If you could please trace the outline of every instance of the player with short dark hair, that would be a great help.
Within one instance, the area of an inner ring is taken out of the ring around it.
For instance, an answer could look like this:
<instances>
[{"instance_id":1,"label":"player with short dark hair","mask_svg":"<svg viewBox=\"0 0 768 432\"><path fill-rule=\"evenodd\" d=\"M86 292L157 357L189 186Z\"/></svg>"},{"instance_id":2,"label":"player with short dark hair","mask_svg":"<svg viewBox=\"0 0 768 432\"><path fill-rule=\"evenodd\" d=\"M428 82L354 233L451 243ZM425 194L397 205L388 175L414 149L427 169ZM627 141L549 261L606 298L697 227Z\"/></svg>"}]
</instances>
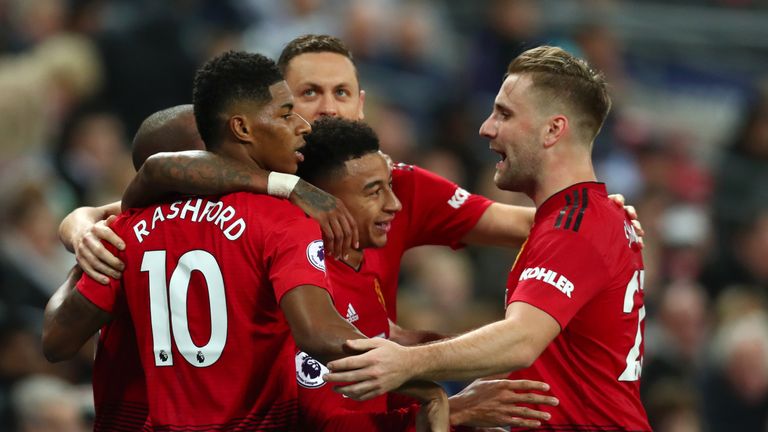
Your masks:
<instances>
[{"instance_id":1,"label":"player with short dark hair","mask_svg":"<svg viewBox=\"0 0 768 432\"><path fill-rule=\"evenodd\" d=\"M130 211L117 218L112 227L126 240L126 250L118 255L127 265L122 278L105 287L86 275L63 301L58 311L63 315L80 308L85 316L102 316L118 312L121 304L128 304L146 377L150 420L155 430L174 430L205 427L207 431L240 428L251 430L290 430L296 426L296 386L287 384L293 380L291 333L301 348L324 360L344 355L340 350L342 338L361 334L337 314L325 286L324 260L319 227L298 208L285 201L270 196L235 193L220 197L192 198ZM196 75L194 109L220 121L205 135L216 153L270 170L295 172L309 124L293 112L292 95L273 62L260 55L230 52L209 61ZM420 418L431 420L436 411L446 411L445 395L437 386L427 390L431 397ZM68 328L81 343L98 328L92 320L81 320ZM235 88L222 98L207 99L223 81ZM52 320L53 334L62 334L64 322ZM198 110L199 105L215 99L215 110ZM47 332L46 345L51 341L51 332Z\"/></svg>"},{"instance_id":2,"label":"player with short dark hair","mask_svg":"<svg viewBox=\"0 0 768 432\"><path fill-rule=\"evenodd\" d=\"M329 363L328 381L353 382L339 390L346 395L363 399L379 395L406 379L464 379L512 370L510 377L548 381L561 404L551 409L552 419L545 426L558 430L651 430L638 392L644 348L643 262L638 237L628 217L609 200L603 183L597 183L591 160L591 145L610 107L604 78L584 61L556 47L543 46L526 51L512 61L489 116L480 128L480 134L490 140L490 149L500 155L494 180L499 189L525 192L537 205L534 228L511 270L507 283L506 318L451 340L417 347L403 347L382 339L350 341L349 348L368 352Z\"/></svg>"}]
</instances>

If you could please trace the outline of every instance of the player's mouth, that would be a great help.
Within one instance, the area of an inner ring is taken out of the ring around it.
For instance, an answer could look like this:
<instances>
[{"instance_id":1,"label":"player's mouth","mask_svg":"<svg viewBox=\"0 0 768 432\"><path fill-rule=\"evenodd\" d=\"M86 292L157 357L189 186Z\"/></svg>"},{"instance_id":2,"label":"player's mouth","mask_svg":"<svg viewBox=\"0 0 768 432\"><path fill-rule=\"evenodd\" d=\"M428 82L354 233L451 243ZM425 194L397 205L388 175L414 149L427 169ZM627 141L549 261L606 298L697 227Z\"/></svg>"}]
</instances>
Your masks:
<instances>
[{"instance_id":1,"label":"player's mouth","mask_svg":"<svg viewBox=\"0 0 768 432\"><path fill-rule=\"evenodd\" d=\"M500 161L496 163L496 168L499 169L506 159L507 157L506 153L500 150L495 149L491 147L490 149L494 152L498 154L500 157Z\"/></svg>"},{"instance_id":2,"label":"player's mouth","mask_svg":"<svg viewBox=\"0 0 768 432\"><path fill-rule=\"evenodd\" d=\"M389 220L381 222L374 222L374 225L376 228L384 233L388 233L390 231L391 227L391 219L389 219Z\"/></svg>"},{"instance_id":3,"label":"player's mouth","mask_svg":"<svg viewBox=\"0 0 768 432\"><path fill-rule=\"evenodd\" d=\"M298 162L303 162L304 160L304 156L302 152L300 151L304 148L303 144L301 147L297 148L294 152L296 158Z\"/></svg>"}]
</instances>

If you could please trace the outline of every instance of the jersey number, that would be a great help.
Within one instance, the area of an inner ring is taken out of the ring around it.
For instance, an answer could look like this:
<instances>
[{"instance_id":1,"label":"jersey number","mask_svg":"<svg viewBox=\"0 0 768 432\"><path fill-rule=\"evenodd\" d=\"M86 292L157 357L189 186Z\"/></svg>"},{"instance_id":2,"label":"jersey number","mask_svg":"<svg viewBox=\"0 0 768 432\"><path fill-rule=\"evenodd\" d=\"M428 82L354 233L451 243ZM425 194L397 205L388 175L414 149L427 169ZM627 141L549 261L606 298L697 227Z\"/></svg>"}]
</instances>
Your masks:
<instances>
[{"instance_id":1,"label":"jersey number","mask_svg":"<svg viewBox=\"0 0 768 432\"><path fill-rule=\"evenodd\" d=\"M173 366L173 358L171 351L171 327L178 350L187 362L196 367L207 367L216 362L221 356L227 337L227 310L223 279L220 268L214 256L204 250L194 250L187 252L181 256L170 278L170 283L166 286L166 250L145 252L140 271L148 273L149 283L150 314L155 362L155 366ZM188 326L187 305L187 296L192 271L199 271L206 281L210 308L211 335L208 343L200 347L193 342Z\"/></svg>"},{"instance_id":2,"label":"jersey number","mask_svg":"<svg viewBox=\"0 0 768 432\"><path fill-rule=\"evenodd\" d=\"M636 381L640 379L642 368L642 359L640 355L640 347L643 335L641 326L645 316L645 309L644 305L638 310L638 326L634 345L630 350L626 358L626 367L622 374L618 378L619 381ZM624 301L623 312L627 314L631 313L634 308L634 297L636 292L643 290L644 276L644 270L636 270L626 288Z\"/></svg>"}]
</instances>

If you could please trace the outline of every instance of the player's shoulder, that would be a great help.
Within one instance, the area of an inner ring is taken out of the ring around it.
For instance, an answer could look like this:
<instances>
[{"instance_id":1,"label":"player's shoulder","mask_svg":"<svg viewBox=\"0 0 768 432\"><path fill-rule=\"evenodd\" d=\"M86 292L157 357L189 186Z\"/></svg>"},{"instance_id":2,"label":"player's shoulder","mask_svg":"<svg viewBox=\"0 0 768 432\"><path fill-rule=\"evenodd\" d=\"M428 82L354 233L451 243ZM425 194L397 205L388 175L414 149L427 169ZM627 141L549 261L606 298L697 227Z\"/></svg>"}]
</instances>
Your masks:
<instances>
[{"instance_id":1,"label":"player's shoulder","mask_svg":"<svg viewBox=\"0 0 768 432\"><path fill-rule=\"evenodd\" d=\"M459 187L455 183L437 174L417 166L401 163L393 164L392 174L393 188L400 199L404 198L408 199L407 194L417 191L422 191L428 194L436 193L441 194L452 192ZM429 197L420 197L424 199Z\"/></svg>"},{"instance_id":2,"label":"player's shoulder","mask_svg":"<svg viewBox=\"0 0 768 432\"><path fill-rule=\"evenodd\" d=\"M262 217L277 218L284 218L301 217L305 214L298 207L290 203L288 200L263 194L257 194L246 192L238 192L222 196L222 201L226 203L231 203L231 205L248 209Z\"/></svg>"},{"instance_id":3,"label":"player's shoulder","mask_svg":"<svg viewBox=\"0 0 768 432\"><path fill-rule=\"evenodd\" d=\"M584 183L575 185L555 195L546 201L541 207L543 215L536 223L540 226L540 230L554 235L578 237L592 237L596 234L605 233L622 228L625 218L622 210L608 198L604 185L597 183Z\"/></svg>"},{"instance_id":4,"label":"player's shoulder","mask_svg":"<svg viewBox=\"0 0 768 432\"><path fill-rule=\"evenodd\" d=\"M394 163L392 167L392 173L393 179L414 181L423 180L429 180L440 179L447 181L438 175L416 165L399 162L400 163Z\"/></svg>"}]
</instances>

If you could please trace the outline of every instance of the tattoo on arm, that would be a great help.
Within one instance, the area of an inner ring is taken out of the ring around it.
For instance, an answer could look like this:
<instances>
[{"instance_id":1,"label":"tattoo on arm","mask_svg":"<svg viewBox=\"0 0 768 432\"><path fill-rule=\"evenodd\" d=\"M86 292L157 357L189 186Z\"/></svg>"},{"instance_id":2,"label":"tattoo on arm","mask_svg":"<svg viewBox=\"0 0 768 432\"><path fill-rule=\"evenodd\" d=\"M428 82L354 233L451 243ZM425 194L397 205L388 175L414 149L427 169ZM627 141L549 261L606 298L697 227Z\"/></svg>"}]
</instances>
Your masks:
<instances>
[{"instance_id":1,"label":"tattoo on arm","mask_svg":"<svg viewBox=\"0 0 768 432\"><path fill-rule=\"evenodd\" d=\"M301 180L296 184L292 194L292 198L295 194L296 199L300 200L310 207L320 211L328 211L333 210L337 207L336 198L324 191L305 181Z\"/></svg>"},{"instance_id":2,"label":"tattoo on arm","mask_svg":"<svg viewBox=\"0 0 768 432\"><path fill-rule=\"evenodd\" d=\"M160 159L156 167L159 177L167 180L167 184L175 186L177 190L168 192L211 194L228 193L238 191L246 191L266 193L266 172L256 167L248 166L238 161L220 156L207 152L198 151L191 155L180 153ZM261 173L265 179L262 192L254 189L260 189L254 186L254 177Z\"/></svg>"}]
</instances>

